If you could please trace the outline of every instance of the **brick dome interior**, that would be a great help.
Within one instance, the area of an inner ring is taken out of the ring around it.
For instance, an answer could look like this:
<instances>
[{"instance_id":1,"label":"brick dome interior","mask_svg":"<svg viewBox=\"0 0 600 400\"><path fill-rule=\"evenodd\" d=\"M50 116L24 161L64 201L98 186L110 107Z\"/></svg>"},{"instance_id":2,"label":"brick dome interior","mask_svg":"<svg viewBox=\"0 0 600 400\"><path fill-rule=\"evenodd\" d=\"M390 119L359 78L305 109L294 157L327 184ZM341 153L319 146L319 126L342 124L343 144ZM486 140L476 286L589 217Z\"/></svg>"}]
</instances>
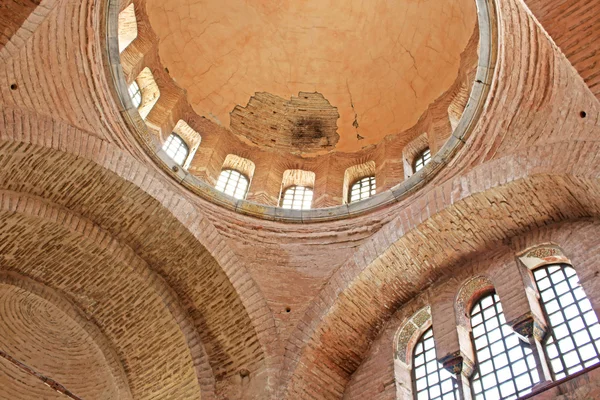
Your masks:
<instances>
[{"instance_id":1,"label":"brick dome interior","mask_svg":"<svg viewBox=\"0 0 600 400\"><path fill-rule=\"evenodd\" d=\"M600 4L584 0L328 1L253 2L106 0L0 0L0 399L143 400L181 399L216 400L405 400L440 392L457 399L508 397L583 400L600 398L600 64ZM283 191L292 187L304 196L310 188L310 209L284 209ZM223 193L223 178L247 176L242 199ZM485 349L502 345L490 368ZM352 202L356 182L365 197ZM431 367L423 378L421 355Z\"/></svg>"}]
</instances>

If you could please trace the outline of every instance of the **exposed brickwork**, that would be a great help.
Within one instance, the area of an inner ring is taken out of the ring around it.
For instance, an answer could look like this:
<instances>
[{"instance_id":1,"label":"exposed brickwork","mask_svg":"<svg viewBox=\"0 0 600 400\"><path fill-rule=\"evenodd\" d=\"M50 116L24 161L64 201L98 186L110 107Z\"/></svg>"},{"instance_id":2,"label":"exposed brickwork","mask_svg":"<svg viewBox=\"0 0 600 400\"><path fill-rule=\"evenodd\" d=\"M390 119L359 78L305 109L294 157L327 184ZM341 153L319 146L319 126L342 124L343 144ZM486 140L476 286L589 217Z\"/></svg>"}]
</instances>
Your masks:
<instances>
[{"instance_id":1,"label":"exposed brickwork","mask_svg":"<svg viewBox=\"0 0 600 400\"><path fill-rule=\"evenodd\" d=\"M391 188L405 179L402 154L404 146L427 130L433 155L438 152L452 132L450 107L455 119L460 117L467 103L465 89L472 86L477 65L478 29L474 29L460 57L458 73L450 87L435 100L413 126L399 132L389 132L374 144L359 146L352 152L336 151L335 145L339 138L338 130L340 123L338 109L319 93L301 93L289 100L267 93L257 93L250 98L246 107L238 106L231 111L231 131L214 122L214 115L198 116L188 101L186 94L166 71L158 55L158 39L148 21L142 0L136 8L138 24L138 38L120 54L127 83L131 82L146 68L150 69L160 89L160 97L142 124L148 127L142 139L153 151L162 145L179 120L183 120L202 136L202 143L188 169L191 174L211 185L215 184L227 155L232 153L248 159L256 164L257 175L250 186L247 199L265 205L275 206L279 197L283 171L290 169L301 169L314 172L318 178L313 208L319 208L343 205L343 175L348 168L371 160L377 164L378 192ZM146 116L147 108L143 104L139 113Z\"/></svg>"},{"instance_id":2,"label":"exposed brickwork","mask_svg":"<svg viewBox=\"0 0 600 400\"><path fill-rule=\"evenodd\" d=\"M40 4L40 0L2 0L0 3L0 49L4 47L11 38L21 27L25 21L36 8Z\"/></svg>"},{"instance_id":3,"label":"exposed brickwork","mask_svg":"<svg viewBox=\"0 0 600 400\"><path fill-rule=\"evenodd\" d=\"M293 343L309 342L300 352L295 346L288 346L286 360L293 374L287 390L290 399L314 396L314 387L327 387L324 398L338 398L351 372L358 366L382 322L389 318L390 308L411 298L421 288L429 284L441 274L461 256L489 246L493 242L553 221L595 214L592 183L597 175L592 161L583 161L580 151L588 145L593 153L599 144L582 142L564 143L564 130L571 132L568 140L598 140L598 103L566 60L553 46L518 1L500 2L499 12L503 33L520 40L502 41L495 80L485 112L468 146L472 150L455 159L446 175L435 178L430 187L397 209L397 216L358 250L330 279L335 285L325 286L294 333ZM531 64L515 68L514 60L520 59L520 54L527 54L532 46L544 62L523 59ZM592 109L592 119L582 119L577 111L560 113L564 110ZM551 74L518 72L542 67L551 69ZM550 169L555 174L573 174L582 178L541 175ZM520 93L515 89L543 86L544 91L526 90ZM345 329L345 321L351 314L353 330ZM502 125L497 122L500 114L509 117ZM320 367L306 368L317 359ZM581 195L581 200L566 200ZM352 342L352 347L337 345ZM453 170L458 176L452 181ZM585 174L592 180L582 179ZM562 146L552 145L562 141Z\"/></svg>"},{"instance_id":4,"label":"exposed brickwork","mask_svg":"<svg viewBox=\"0 0 600 400\"><path fill-rule=\"evenodd\" d=\"M455 84L431 106L414 128L355 154L329 154L308 159L282 155L240 141L234 134L195 114L161 63L142 0L135 0L139 36L120 54L127 84L148 66L162 94L148 115L148 138L136 137L127 119L141 117L118 99L106 61L105 2L43 0L0 50L0 271L0 347L83 398L184 399L393 399L410 394L410 376L394 359L397 330L424 307L431 306L439 356L459 349L454 298L461 284L474 274L485 274L493 282L507 311L507 319L514 320L534 309L515 255L541 243L557 243L576 268L596 310L600 310L599 249L600 183L600 104L519 0L498 0L499 31L498 58L488 100L475 128L462 150L433 178L401 202L354 217L312 224L290 224L245 216L212 203L185 188L147 155L140 138L158 147L181 119L203 137L190 171L212 183L230 153L256 163L251 197L267 205L276 202L285 169L314 171L319 206L341 204L344 173L349 167L374 161L377 180L388 189L404 179L402 148L424 132L434 153L442 147L467 99L477 40L467 46ZM0 396L17 399L65 398L0 357ZM570 383L561 388L564 398L578 390ZM574 394L584 398L596 388L582 384L591 391ZM121 11L129 5L125 0L116 7Z\"/></svg>"},{"instance_id":5,"label":"exposed brickwork","mask_svg":"<svg viewBox=\"0 0 600 400\"><path fill-rule=\"evenodd\" d=\"M592 261L579 264L573 261L574 266L595 309L600 312L600 296L593 286L598 284L599 279L595 277L586 281L586 277L593 276L598 269L596 248L600 245L598 237L600 226L597 221L582 221L571 223L560 223L539 229L514 237L509 246L500 246L500 250L485 251L475 257L460 263L460 275L436 284L399 309L389 320L379 336L374 342L360 367L353 375L347 387L343 398L348 400L370 398L385 400L412 399L412 388L404 375L409 374L405 364L399 364L390 350L399 331L404 325L403 319L425 304L439 305L440 292L445 292L444 287L454 287L447 292L451 295L444 302L450 305L450 310L443 314L434 315L433 324L438 358L444 350L443 331L455 330L458 316L451 310L461 281L465 277L483 275L494 276L495 288L499 293L505 312L516 313L514 295L523 296L526 290L526 283L519 278L509 280L503 278L507 271L506 261L512 259L512 268L516 269L515 255L528 247L547 242L559 243L575 260L579 256L586 258L591 254ZM545 397L541 395L531 398L561 398L560 394L574 393L567 398L596 398L591 394L596 388L594 377L598 374L593 371L589 377L585 376L563 386L562 391L554 389ZM398 392L391 389L394 384L398 388ZM527 309L521 308L519 312L524 313Z\"/></svg>"},{"instance_id":6,"label":"exposed brickwork","mask_svg":"<svg viewBox=\"0 0 600 400\"><path fill-rule=\"evenodd\" d=\"M600 99L600 55L597 44L600 39L600 4L594 1L578 0L524 0L532 12L579 73L596 96Z\"/></svg>"},{"instance_id":7,"label":"exposed brickwork","mask_svg":"<svg viewBox=\"0 0 600 400\"><path fill-rule=\"evenodd\" d=\"M264 148L271 148L280 149L293 154L317 153L327 151L334 148L339 139L337 132L337 122L339 115L336 108L331 105L320 93L301 93L289 100L283 99L268 93L256 93L249 101L246 107L236 106L231 113L231 130L238 135Z\"/></svg>"}]
</instances>

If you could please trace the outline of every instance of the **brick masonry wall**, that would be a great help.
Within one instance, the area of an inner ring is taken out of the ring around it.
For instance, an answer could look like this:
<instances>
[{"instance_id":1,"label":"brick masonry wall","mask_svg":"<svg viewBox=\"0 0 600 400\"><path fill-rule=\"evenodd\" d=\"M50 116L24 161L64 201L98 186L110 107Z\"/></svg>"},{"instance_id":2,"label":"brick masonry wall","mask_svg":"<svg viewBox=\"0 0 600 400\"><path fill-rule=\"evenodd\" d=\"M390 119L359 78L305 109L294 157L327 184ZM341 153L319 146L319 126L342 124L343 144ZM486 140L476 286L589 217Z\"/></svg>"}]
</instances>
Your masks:
<instances>
[{"instance_id":1,"label":"brick masonry wall","mask_svg":"<svg viewBox=\"0 0 600 400\"><path fill-rule=\"evenodd\" d=\"M532 12L579 73L596 96L600 99L600 54L596 45L600 37L600 6L599 2L580 0L524 0Z\"/></svg>"},{"instance_id":2,"label":"brick masonry wall","mask_svg":"<svg viewBox=\"0 0 600 400\"><path fill-rule=\"evenodd\" d=\"M523 235L519 235L512 238L509 245L499 243L497 248L474 255L468 259L457 262L451 278L442 278L423 293L396 311L371 347L362 364L352 376L346 388L343 398L348 400L369 398L385 400L404 399L403 395L397 396L396 385L407 385L398 381L396 374L404 373L403 368L394 358L395 339L398 331L415 312L427 304L447 311L433 314L433 327L438 359L459 349L456 341L449 347L446 338L450 332L456 332L457 316L454 312L454 306L458 292L463 283L471 277L486 276L491 279L502 303L506 319L510 321L532 311L524 298L526 289L525 281L520 276L516 255L527 249L542 244L552 243L560 246L576 270L583 286L598 315L600 316L600 292L596 289L600 281L600 264L597 262L600 254L597 250L600 246L600 222L592 220L585 220L580 222L560 223L533 230ZM561 385L560 389L549 389L553 397L545 397L541 394L534 398L554 398L571 393L574 399L592 398L590 390L596 386L590 385L597 373L592 372L589 379L582 377L571 383ZM577 388L587 383L585 390ZM406 398L412 399L412 394Z\"/></svg>"},{"instance_id":3,"label":"brick masonry wall","mask_svg":"<svg viewBox=\"0 0 600 400\"><path fill-rule=\"evenodd\" d=\"M366 380L364 373L383 364L387 343L373 344L400 317L397 312L425 300L417 295L461 269L461 262L510 244L515 237L537 236L543 227L568 220L595 219L600 215L599 127L600 109L598 101L556 46L552 43L518 0L499 0L500 45L490 95L476 127L463 148L435 178L401 202L358 217L324 223L288 224L243 216L202 199L181 186L149 158L122 116L128 112L116 97L104 56L104 2L43 1L0 51L0 268L55 291L82 315L77 325L94 324L96 344L105 343L100 355L83 337L87 331L73 326L74 336L88 347L77 357L93 357L105 378L120 382L77 387L100 399L102 391L123 390L136 399L178 398L259 399L336 399L361 393L387 398L395 392L389 375L384 381ZM164 133L183 118L198 132L211 129L201 117L192 118L175 87L169 96L169 78L163 68L152 69L162 95L147 120ZM199 152L203 165L191 166L214 180L226 155L235 151L255 162L257 171L266 165L221 130L205 136L211 150ZM141 22L137 38L121 55L129 83L145 66L158 62L148 30ZM10 379L2 381L16 398L52 397L40 382L0 360ZM264 180L264 202L274 200L270 187L284 169L300 167L295 161L276 160ZM335 163L307 162L307 170L321 168L339 178L354 159L341 159ZM385 166L399 146L389 146L376 164ZM596 293L598 282L591 273L581 278ZM341 192L323 198L323 204L341 200ZM596 261L596 252L587 260L572 258L576 265ZM389 171L404 177L401 166L389 164ZM50 375L69 377L70 373L57 367ZM14 356L26 356L25 350L14 347ZM384 374L394 370L386 363Z\"/></svg>"}]
</instances>

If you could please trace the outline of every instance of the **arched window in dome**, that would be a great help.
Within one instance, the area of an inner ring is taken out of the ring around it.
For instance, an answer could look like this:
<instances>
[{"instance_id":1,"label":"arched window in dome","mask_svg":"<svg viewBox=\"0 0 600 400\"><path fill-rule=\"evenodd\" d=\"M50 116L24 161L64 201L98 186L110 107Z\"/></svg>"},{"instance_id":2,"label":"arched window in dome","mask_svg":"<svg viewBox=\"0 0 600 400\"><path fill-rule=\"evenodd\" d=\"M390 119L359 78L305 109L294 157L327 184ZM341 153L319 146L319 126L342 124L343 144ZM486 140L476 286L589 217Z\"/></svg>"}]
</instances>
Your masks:
<instances>
[{"instance_id":1,"label":"arched window in dome","mask_svg":"<svg viewBox=\"0 0 600 400\"><path fill-rule=\"evenodd\" d=\"M244 175L237 170L229 169L223 169L221 172L216 185L215 188L220 191L237 199L245 199L248 190L249 184L249 179Z\"/></svg>"},{"instance_id":2,"label":"arched window in dome","mask_svg":"<svg viewBox=\"0 0 600 400\"><path fill-rule=\"evenodd\" d=\"M351 166L345 170L342 190L343 204L346 204L363 199L375 194L376 190L376 181L375 177L376 173L376 169L375 162L372 160L364 163ZM368 181L365 179L363 182L359 183L363 178L372 178Z\"/></svg>"},{"instance_id":3,"label":"arched window in dome","mask_svg":"<svg viewBox=\"0 0 600 400\"><path fill-rule=\"evenodd\" d=\"M420 338L414 348L413 357L413 361L412 376L414 384L414 398L418 400L435 400L442 399L459 400L459 392L457 380L437 360L433 332L432 328L429 328Z\"/></svg>"},{"instance_id":4,"label":"arched window in dome","mask_svg":"<svg viewBox=\"0 0 600 400\"><path fill-rule=\"evenodd\" d=\"M413 169L415 173L419 171L424 168L424 166L428 164L430 162L431 158L431 153L429 148L425 148L414 160L413 165Z\"/></svg>"},{"instance_id":5,"label":"arched window in dome","mask_svg":"<svg viewBox=\"0 0 600 400\"><path fill-rule=\"evenodd\" d=\"M471 312L472 339L477 363L477 369L473 377L472 384L474 399L490 400L515 399L531 392L534 385L540 381L534 355L529 344L521 340L518 336L506 322L498 295L493 293L483 297L476 303Z\"/></svg>"},{"instance_id":6,"label":"arched window in dome","mask_svg":"<svg viewBox=\"0 0 600 400\"><path fill-rule=\"evenodd\" d=\"M118 32L119 52L121 53L137 38L138 34L138 30L135 9L135 7L133 3L119 13L118 22Z\"/></svg>"},{"instance_id":7,"label":"arched window in dome","mask_svg":"<svg viewBox=\"0 0 600 400\"><path fill-rule=\"evenodd\" d=\"M182 166L186 160L189 154L189 150L188 146L184 140L176 133L172 133L164 143L162 148L171 159L178 165Z\"/></svg>"},{"instance_id":8,"label":"arched window in dome","mask_svg":"<svg viewBox=\"0 0 600 400\"><path fill-rule=\"evenodd\" d=\"M132 99L132 103L136 107L141 118L145 120L148 116L159 99L160 97L160 90L149 67L144 67L135 79L133 83L129 86L129 94Z\"/></svg>"},{"instance_id":9,"label":"arched window in dome","mask_svg":"<svg viewBox=\"0 0 600 400\"><path fill-rule=\"evenodd\" d=\"M135 108L139 108L142 102L142 93L140 88L137 82L134 80L131 84L128 89L129 95Z\"/></svg>"},{"instance_id":10,"label":"arched window in dome","mask_svg":"<svg viewBox=\"0 0 600 400\"><path fill-rule=\"evenodd\" d=\"M281 201L280 206L287 209L296 209L300 210L305 209L310 209L312 204L313 194L312 188L298 185L294 185L289 187L285 189L281 197Z\"/></svg>"},{"instance_id":11,"label":"arched window in dome","mask_svg":"<svg viewBox=\"0 0 600 400\"><path fill-rule=\"evenodd\" d=\"M180 164L183 169L188 169L190 166L198 149L199 149L202 139L200 133L193 129L188 123L183 120L179 120L173 129L171 134L177 135L184 142L187 147L187 154L182 164ZM164 151L170 138L169 137L163 146Z\"/></svg>"},{"instance_id":12,"label":"arched window in dome","mask_svg":"<svg viewBox=\"0 0 600 400\"><path fill-rule=\"evenodd\" d=\"M600 324L590 302L581 286L576 271L568 264L551 264L535 269L533 273L547 321L550 326L550 332L545 344L545 351L552 368L554 379L560 379L600 362Z\"/></svg>"},{"instance_id":13,"label":"arched window in dome","mask_svg":"<svg viewBox=\"0 0 600 400\"><path fill-rule=\"evenodd\" d=\"M375 195L376 191L376 183L375 176L368 176L362 178L358 180L352 185L348 195L348 203L351 203L365 199Z\"/></svg>"},{"instance_id":14,"label":"arched window in dome","mask_svg":"<svg viewBox=\"0 0 600 400\"><path fill-rule=\"evenodd\" d=\"M313 192L315 185L315 172L297 169L292 170L285 170L283 174L279 202L279 206L283 208L300 210L312 208Z\"/></svg>"}]
</instances>

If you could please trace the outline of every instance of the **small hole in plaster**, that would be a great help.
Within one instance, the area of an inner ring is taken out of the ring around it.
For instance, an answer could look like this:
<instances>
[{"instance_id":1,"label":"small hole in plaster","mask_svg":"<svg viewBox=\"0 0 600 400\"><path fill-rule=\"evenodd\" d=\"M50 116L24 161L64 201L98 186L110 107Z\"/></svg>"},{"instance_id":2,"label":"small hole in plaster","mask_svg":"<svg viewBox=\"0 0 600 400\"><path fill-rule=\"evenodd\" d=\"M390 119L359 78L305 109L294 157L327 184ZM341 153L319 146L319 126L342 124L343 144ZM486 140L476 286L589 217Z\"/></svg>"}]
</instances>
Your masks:
<instances>
[{"instance_id":1,"label":"small hole in plaster","mask_svg":"<svg viewBox=\"0 0 600 400\"><path fill-rule=\"evenodd\" d=\"M291 312L291 308L290 307L286 307L285 311L288 313Z\"/></svg>"},{"instance_id":2,"label":"small hole in plaster","mask_svg":"<svg viewBox=\"0 0 600 400\"><path fill-rule=\"evenodd\" d=\"M169 70L166 66L164 69L167 74L169 74Z\"/></svg>"},{"instance_id":3,"label":"small hole in plaster","mask_svg":"<svg viewBox=\"0 0 600 400\"><path fill-rule=\"evenodd\" d=\"M245 369L241 369L239 373L242 378L248 377L250 374L249 370Z\"/></svg>"},{"instance_id":4,"label":"small hole in plaster","mask_svg":"<svg viewBox=\"0 0 600 400\"><path fill-rule=\"evenodd\" d=\"M585 111L581 111L580 113L580 117L582 118L586 118L587 114Z\"/></svg>"},{"instance_id":5,"label":"small hole in plaster","mask_svg":"<svg viewBox=\"0 0 600 400\"><path fill-rule=\"evenodd\" d=\"M175 166L172 167L172 169L174 172L178 172L179 171L179 167L175 165Z\"/></svg>"},{"instance_id":6,"label":"small hole in plaster","mask_svg":"<svg viewBox=\"0 0 600 400\"><path fill-rule=\"evenodd\" d=\"M10 85L11 90L17 90L18 87L16 83L14 83Z\"/></svg>"}]
</instances>

